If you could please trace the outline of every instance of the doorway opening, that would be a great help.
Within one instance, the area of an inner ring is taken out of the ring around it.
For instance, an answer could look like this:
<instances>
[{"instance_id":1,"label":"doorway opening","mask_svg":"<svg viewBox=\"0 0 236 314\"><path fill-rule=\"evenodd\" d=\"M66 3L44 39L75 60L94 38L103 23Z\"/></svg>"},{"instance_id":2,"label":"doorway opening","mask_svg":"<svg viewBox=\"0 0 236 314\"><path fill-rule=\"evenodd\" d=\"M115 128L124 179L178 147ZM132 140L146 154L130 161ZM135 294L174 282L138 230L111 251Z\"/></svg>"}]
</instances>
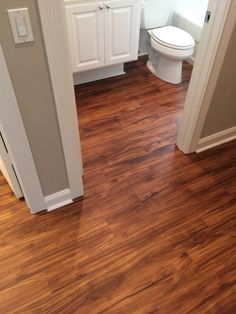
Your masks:
<instances>
[{"instance_id":1,"label":"doorway opening","mask_svg":"<svg viewBox=\"0 0 236 314\"><path fill-rule=\"evenodd\" d=\"M68 1L65 5L68 32L73 72L77 98L79 105L83 102L83 96L79 95L81 90L87 86L96 94L97 88L103 84L102 90L109 91L110 87L115 80L118 86L123 84L123 64L118 64L119 67L114 68L113 64L116 64L117 60L122 61L126 58L130 59L135 55L133 50L129 47L135 47L135 24L137 28L137 22L132 16L136 13L141 19L139 39L139 60L131 63L125 63L126 78L133 75L129 73L134 73L133 81L137 80L134 76L138 74L131 70L131 68L140 67L140 71L150 78L149 71L145 67L145 62L150 70L150 62L153 64L152 52L150 52L150 33L149 28L155 26L156 20L151 12L158 8L159 5L157 1L144 2L143 10L140 13L131 2L128 4L121 3L112 5L112 7L105 5L99 6L99 11L96 4L88 5L82 2L78 4ZM202 30L203 32L204 22L208 23L210 18L210 12L206 13L208 5L208 0L202 0L197 3L194 1L176 1L167 2L160 13L163 15L163 21L168 21L168 24L183 31L192 38L195 43L194 51L190 57L184 62L183 71L183 79L182 86L185 85L185 92L182 93L182 107L184 103L191 77L192 67L195 63L200 41ZM132 40L128 46L121 44L121 34L116 25L124 21L131 23L126 33L133 33ZM167 86L164 81L158 80L154 75L153 82L150 81L150 87L153 87L153 95L162 92L162 86ZM120 92L120 102L124 102L121 96L127 93L136 93L126 88ZM174 91L180 89L181 85L171 86ZM153 112L158 113L158 105L153 108ZM107 80L99 83L99 81L107 76ZM91 26L97 24L97 31ZM95 115L90 111L88 115ZM104 34L104 29L101 25L106 26ZM141 97L145 98L144 91ZM178 111L178 104L176 104L176 110ZM95 49L97 44L100 49ZM107 97L105 91L103 97ZM134 97L138 98L138 92ZM90 83L84 86L83 83ZM144 89L140 84L139 88ZM127 51L126 56L123 51ZM149 12L147 15L143 12ZM186 77L188 71L188 80ZM96 96L93 101L96 102ZM178 115L180 121L180 112ZM150 6L153 6L150 11ZM168 106L166 108L168 112Z\"/></svg>"},{"instance_id":2,"label":"doorway opening","mask_svg":"<svg viewBox=\"0 0 236 314\"><path fill-rule=\"evenodd\" d=\"M183 68L183 82L178 85L169 84L156 78L146 67L147 56L141 56L138 61L127 64L125 68L126 72L125 76L85 84L75 87L79 123L80 127L81 143L84 164L85 186L86 195L91 195L96 191L98 198L106 199L110 197L111 192L118 200L119 194L126 194L128 199L135 193L143 202L167 186L173 170L180 167L179 163L180 157L188 159L176 146L176 136L179 123L182 116L183 107L192 71L192 66L185 62Z\"/></svg>"},{"instance_id":3,"label":"doorway opening","mask_svg":"<svg viewBox=\"0 0 236 314\"><path fill-rule=\"evenodd\" d=\"M71 81L71 69L69 69L70 62L67 49L68 34L66 31L65 23L61 23L61 20L65 19L65 12L61 12L65 10L65 1L55 2L49 5L45 0L38 0L39 10L41 18L43 32L50 73L56 101L56 106L62 139L63 146L65 150L66 165L69 165L70 178L75 179L73 168L74 159L69 157L77 156L73 150L72 142L75 143L75 138L73 138L73 142L68 136L68 121L66 121L65 117L74 119L73 114L74 116L73 108L65 108L65 103L72 102L71 91L69 85L72 87ZM227 1L227 4L217 1L210 1L211 5L212 3L219 4L220 9L215 10L213 17L213 21L218 19L218 23L211 23L210 31L214 30L214 36L216 41L210 41L211 45L208 50L202 48L202 54L211 51L207 55L209 58L209 54L214 60L215 55L210 53L215 50L216 50L222 33L222 29L229 9L230 1ZM210 73L214 62L205 65L208 72ZM101 162L102 167L104 164L104 156L100 154L98 162ZM122 10L122 16L130 17L126 10ZM199 90L195 84L198 94L202 94L204 91L203 87ZM94 157L96 157L96 149L97 151L96 142L94 142ZM106 12L110 12L111 7L107 4L106 8ZM100 20L103 24L111 20L104 20L104 18ZM210 37L208 31L208 35L204 36L206 42ZM114 54L108 59L109 63L114 58ZM83 160L86 166L86 156L84 153ZM204 78L206 82L209 77L205 73ZM90 18L93 19L93 15L86 15L86 18ZM189 132L185 132L185 137L190 137ZM143 158L143 156L139 156L134 160L139 160ZM109 78L109 85L113 80L113 78ZM76 2L70 1L66 1L67 4ZM201 105L200 100L197 104L199 108ZM60 54L55 53L55 50L60 51ZM113 123L115 123L117 119L113 118ZM88 93L94 93L91 89ZM205 57L201 55L202 61ZM104 26L100 28L104 31ZM59 32L54 32L56 28ZM124 1L119 1L121 2L125 5ZM108 88L108 84L107 86L102 89ZM93 30L97 30L96 26ZM87 120L91 120L90 116ZM98 127L102 127L100 123ZM189 153L188 149L185 153ZM132 159L130 163L134 163ZM86 40L87 37L82 37ZM69 83L66 86L65 82ZM55 40L51 41L53 37ZM64 65L60 67L61 63ZM102 6L101 11L104 9ZM97 93L101 93L99 90ZM117 153L119 155L119 149ZM97 6L96 13L98 8Z\"/></svg>"},{"instance_id":4,"label":"doorway opening","mask_svg":"<svg viewBox=\"0 0 236 314\"><path fill-rule=\"evenodd\" d=\"M80 127L81 141L85 175L85 187L87 191L86 181L93 181L95 172L99 180L94 182L95 188L99 188L100 182L104 181L111 187L119 182L120 188L124 190L128 188L126 184L133 184L141 192L142 178L155 182L151 188L149 186L143 196L145 198L156 192L162 185L159 175L154 169L159 169L156 164L169 163L176 161L180 153L176 146L177 131L183 114L183 109L202 31L208 1L206 1L200 18L198 13L199 23L188 20L185 14L187 9L173 13L173 22L175 26L182 27L186 31L191 32L196 42L196 46L194 54L191 58L183 63L182 83L174 85L159 79L150 72L146 66L148 59L145 33L141 30L139 50L140 54L138 61L129 62L125 64L125 75L118 76L77 85L75 87L79 123ZM74 78L80 76L80 72ZM190 2L188 9L192 6ZM168 178L170 173L166 173ZM193 14L192 10L189 14Z\"/></svg>"}]
</instances>

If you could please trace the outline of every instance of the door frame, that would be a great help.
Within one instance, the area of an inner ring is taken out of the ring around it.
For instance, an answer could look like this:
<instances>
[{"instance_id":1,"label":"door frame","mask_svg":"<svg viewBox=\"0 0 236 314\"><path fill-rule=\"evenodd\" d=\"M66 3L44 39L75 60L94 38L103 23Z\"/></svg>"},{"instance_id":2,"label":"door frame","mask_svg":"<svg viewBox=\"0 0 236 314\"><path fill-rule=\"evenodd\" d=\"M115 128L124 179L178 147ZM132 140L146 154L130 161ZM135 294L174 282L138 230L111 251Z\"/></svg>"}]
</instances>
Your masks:
<instances>
[{"instance_id":1,"label":"door frame","mask_svg":"<svg viewBox=\"0 0 236 314\"><path fill-rule=\"evenodd\" d=\"M217 82L218 78L233 28L234 23L234 19L230 17L230 8L233 0L209 0L208 10L211 11L210 23L204 25L201 41L199 45L197 58L196 59L185 103L184 109L183 118L178 131L177 140L177 147L186 154L188 154L196 151L197 149L201 134L207 115L210 104ZM223 47L221 47L222 39L224 43ZM224 32L227 28L228 32ZM212 74L214 70L214 77Z\"/></svg>"},{"instance_id":2,"label":"door frame","mask_svg":"<svg viewBox=\"0 0 236 314\"><path fill-rule=\"evenodd\" d=\"M213 69L216 70L215 61L226 24L232 29L232 21L228 21L229 11L233 0L209 0L208 10L211 10L211 16L210 23L205 25L203 34L191 79L185 104L183 118L178 131L177 144L180 150L187 154L191 153L196 151L197 147L213 93L217 82L217 74L214 79L211 76ZM78 146L74 137L70 140L66 124L64 120L65 115L72 118L72 129L75 125L74 116L74 108L65 109L65 95L69 96L67 103L74 103L71 93L68 95L68 90L72 90L73 82L71 71L66 67L63 72L57 72L57 64L61 64L62 59L64 64L71 63L69 56L69 46L66 21L64 0L37 0L39 8L40 15L44 37L46 50L53 88L56 100L57 113L62 137L62 141L65 152L66 163L70 184L73 188L73 195L78 194L76 191L76 179L74 173L74 162L77 166L79 161L75 159L76 154L71 153L73 150L72 142L75 146L78 154ZM218 64L217 69L219 74L227 46L226 44L221 52L220 61L218 59ZM64 89L62 84L68 83L68 88L63 97L63 101L58 100L62 96ZM231 31L224 38L225 43L229 42ZM80 153L80 165L82 165L81 151ZM70 159L70 155L75 157ZM201 79L199 83L199 76Z\"/></svg>"},{"instance_id":3,"label":"door frame","mask_svg":"<svg viewBox=\"0 0 236 314\"><path fill-rule=\"evenodd\" d=\"M0 121L2 128L10 159L13 165L22 189L27 206L30 208L32 213L35 213L44 209L45 209L45 203L42 190L34 161L23 122L16 98L13 86L10 77L5 59L1 45L0 46Z\"/></svg>"},{"instance_id":4,"label":"door frame","mask_svg":"<svg viewBox=\"0 0 236 314\"><path fill-rule=\"evenodd\" d=\"M43 35L50 76L55 100L55 103L62 143L63 147L71 197L73 199L83 196L84 193L82 175L83 177L83 170L79 131L77 115L72 71L71 64L67 26L64 0L37 0Z\"/></svg>"},{"instance_id":5,"label":"door frame","mask_svg":"<svg viewBox=\"0 0 236 314\"><path fill-rule=\"evenodd\" d=\"M0 122L0 170L11 188L17 198L19 199L23 197L23 193L17 176L13 165L12 164L6 143L5 139L4 141L5 136Z\"/></svg>"}]
</instances>

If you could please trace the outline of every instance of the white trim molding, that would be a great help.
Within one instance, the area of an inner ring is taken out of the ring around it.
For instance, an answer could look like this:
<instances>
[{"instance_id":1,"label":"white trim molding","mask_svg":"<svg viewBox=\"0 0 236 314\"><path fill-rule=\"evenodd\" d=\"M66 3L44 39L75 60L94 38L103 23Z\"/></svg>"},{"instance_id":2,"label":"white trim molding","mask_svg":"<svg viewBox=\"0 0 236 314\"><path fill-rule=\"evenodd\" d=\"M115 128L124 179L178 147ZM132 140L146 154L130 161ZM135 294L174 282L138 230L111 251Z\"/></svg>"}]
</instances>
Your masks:
<instances>
[{"instance_id":1,"label":"white trim molding","mask_svg":"<svg viewBox=\"0 0 236 314\"><path fill-rule=\"evenodd\" d=\"M208 10L211 11L211 18L209 24L205 23L201 40L199 46L194 68L191 79L188 92L185 103L183 118L178 131L177 144L180 150L187 154L191 153L196 151L197 147L208 111L209 107L217 82L218 78L234 25L235 20L234 16L229 14L232 10L233 0L210 0L209 3Z\"/></svg>"},{"instance_id":2,"label":"white trim molding","mask_svg":"<svg viewBox=\"0 0 236 314\"><path fill-rule=\"evenodd\" d=\"M0 139L0 170L4 176L9 185L17 198L19 199L23 197L23 193L18 179L13 167L12 166L12 162L10 157L8 153L6 142L4 140L5 137L2 129L1 122L0 124L0 130L1 134Z\"/></svg>"},{"instance_id":3,"label":"white trim molding","mask_svg":"<svg viewBox=\"0 0 236 314\"><path fill-rule=\"evenodd\" d=\"M203 151L207 150L214 147L231 141L236 139L236 127L231 127L233 128L227 129L225 130L209 136L203 138L199 140L199 141L196 152L199 153Z\"/></svg>"},{"instance_id":4,"label":"white trim molding","mask_svg":"<svg viewBox=\"0 0 236 314\"><path fill-rule=\"evenodd\" d=\"M79 133L75 100L73 85L72 71L70 55L65 11L64 0L37 0L38 4L44 40L50 75L55 101L56 109L64 154L70 190L72 199L80 197L84 194L82 176L83 172Z\"/></svg>"},{"instance_id":5,"label":"white trim molding","mask_svg":"<svg viewBox=\"0 0 236 314\"><path fill-rule=\"evenodd\" d=\"M30 207L32 214L45 209L45 204L42 190L38 175L24 126L12 84L9 74L1 45L0 46L0 117L2 129L3 129L10 159L16 172L24 195L27 206Z\"/></svg>"},{"instance_id":6,"label":"white trim molding","mask_svg":"<svg viewBox=\"0 0 236 314\"><path fill-rule=\"evenodd\" d=\"M71 197L71 192L69 189L65 189L65 190L60 191L51 195L45 197L45 202L48 213L49 212L67 205L73 203L73 201Z\"/></svg>"}]
</instances>

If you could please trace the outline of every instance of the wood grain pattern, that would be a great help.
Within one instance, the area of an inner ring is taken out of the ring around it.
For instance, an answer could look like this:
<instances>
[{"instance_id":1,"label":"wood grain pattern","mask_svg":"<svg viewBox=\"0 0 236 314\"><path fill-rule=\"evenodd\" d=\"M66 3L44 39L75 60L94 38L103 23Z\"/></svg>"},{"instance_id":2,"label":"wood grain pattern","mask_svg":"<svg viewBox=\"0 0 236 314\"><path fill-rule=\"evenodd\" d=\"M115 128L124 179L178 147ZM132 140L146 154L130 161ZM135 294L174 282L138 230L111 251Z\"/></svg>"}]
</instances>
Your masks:
<instances>
[{"instance_id":1,"label":"wood grain pattern","mask_svg":"<svg viewBox=\"0 0 236 314\"><path fill-rule=\"evenodd\" d=\"M192 68L185 63L183 84L175 86L162 82L149 73L145 65L145 58L138 62L129 64L126 75L95 83L90 83L76 88L85 172L84 180L86 193L84 199L54 212L32 216L27 210L24 202L15 199L2 176L0 176L0 271L0 313L136 313L140 314L153 313L228 313L236 313L236 238L235 234L236 220L236 141L200 154L184 155L175 146L176 133L180 118Z\"/></svg>"}]
</instances>

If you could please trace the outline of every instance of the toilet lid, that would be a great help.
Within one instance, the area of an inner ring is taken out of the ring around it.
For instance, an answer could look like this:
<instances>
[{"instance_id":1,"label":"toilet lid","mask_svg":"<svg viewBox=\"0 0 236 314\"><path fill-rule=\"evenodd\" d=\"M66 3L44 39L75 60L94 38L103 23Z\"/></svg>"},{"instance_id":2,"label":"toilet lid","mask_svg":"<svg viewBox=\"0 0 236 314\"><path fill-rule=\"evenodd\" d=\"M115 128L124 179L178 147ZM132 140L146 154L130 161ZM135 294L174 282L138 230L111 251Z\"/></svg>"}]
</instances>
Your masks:
<instances>
[{"instance_id":1,"label":"toilet lid","mask_svg":"<svg viewBox=\"0 0 236 314\"><path fill-rule=\"evenodd\" d=\"M163 45L171 48L180 49L185 49L192 48L195 44L194 40L190 34L183 30L175 27L173 26L167 26L163 27L152 30L152 33L154 37L155 41L156 41Z\"/></svg>"}]
</instances>

